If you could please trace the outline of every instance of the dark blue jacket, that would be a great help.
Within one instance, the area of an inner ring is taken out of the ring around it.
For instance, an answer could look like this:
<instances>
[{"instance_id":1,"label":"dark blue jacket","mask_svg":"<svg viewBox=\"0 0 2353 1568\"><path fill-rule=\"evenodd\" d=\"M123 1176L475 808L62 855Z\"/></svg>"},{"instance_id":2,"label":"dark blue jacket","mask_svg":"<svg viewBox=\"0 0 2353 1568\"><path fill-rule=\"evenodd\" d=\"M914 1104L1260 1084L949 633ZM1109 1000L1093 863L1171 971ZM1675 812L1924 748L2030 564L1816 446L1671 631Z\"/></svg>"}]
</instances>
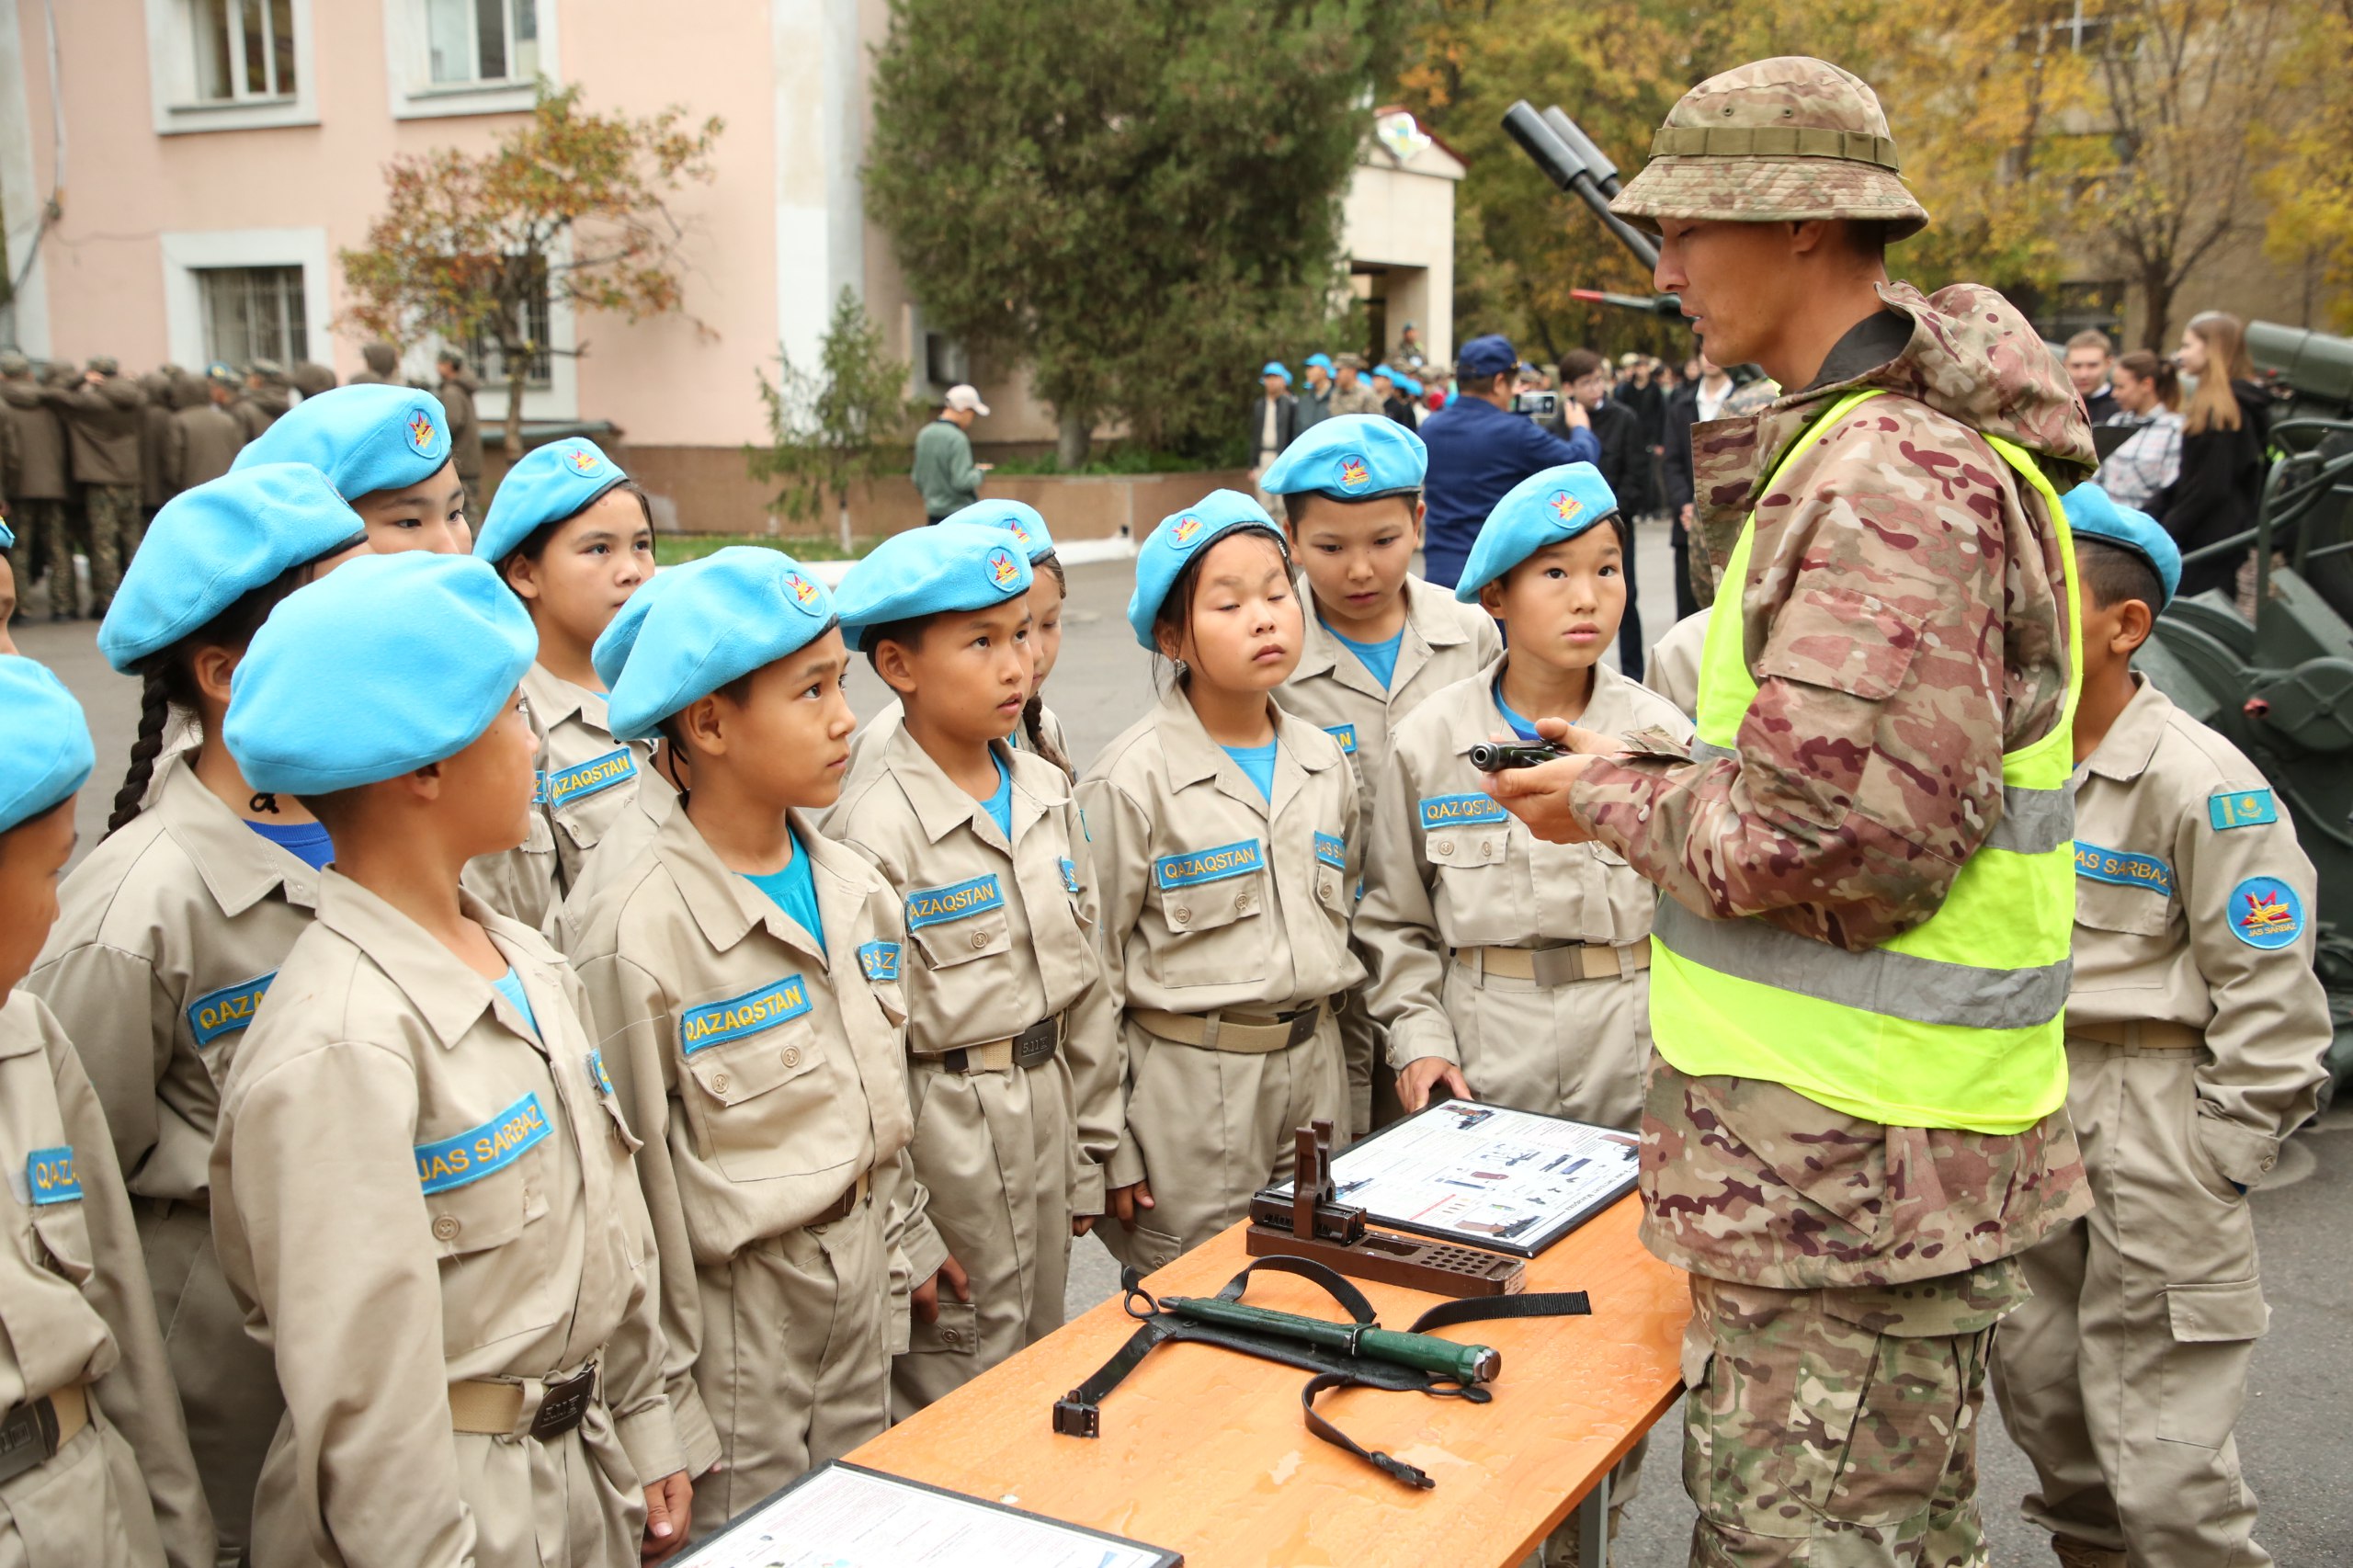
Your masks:
<instances>
[{"instance_id":1,"label":"dark blue jacket","mask_svg":"<svg viewBox=\"0 0 2353 1568\"><path fill-rule=\"evenodd\" d=\"M1514 484L1544 469L1574 461L1597 462L1601 447L1590 429L1572 429L1564 440L1539 428L1530 419L1466 394L1427 419L1419 431L1429 451L1424 498L1427 504L1426 574L1432 583L1452 586L1488 512Z\"/></svg>"}]
</instances>

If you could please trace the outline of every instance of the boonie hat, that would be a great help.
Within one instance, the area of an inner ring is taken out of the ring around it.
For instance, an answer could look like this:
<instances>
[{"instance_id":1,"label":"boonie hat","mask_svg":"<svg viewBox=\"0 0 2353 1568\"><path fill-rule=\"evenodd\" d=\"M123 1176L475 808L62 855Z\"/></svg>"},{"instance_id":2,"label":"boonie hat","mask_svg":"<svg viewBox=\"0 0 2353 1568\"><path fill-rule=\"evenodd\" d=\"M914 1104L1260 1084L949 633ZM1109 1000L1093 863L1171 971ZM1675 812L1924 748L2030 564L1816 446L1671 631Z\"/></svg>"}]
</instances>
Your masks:
<instances>
[{"instance_id":1,"label":"boonie hat","mask_svg":"<svg viewBox=\"0 0 2353 1568\"><path fill-rule=\"evenodd\" d=\"M608 716L613 734L624 740L651 739L659 733L661 722L727 684L801 650L835 625L834 597L788 553L760 546L731 546L670 574L672 579L644 612L608 695Z\"/></svg>"},{"instance_id":2,"label":"boonie hat","mask_svg":"<svg viewBox=\"0 0 2353 1568\"><path fill-rule=\"evenodd\" d=\"M985 499L966 506L942 519L943 523L956 523L1002 529L1011 533L1033 567L1055 552L1055 544L1044 518L1032 506L1008 499Z\"/></svg>"},{"instance_id":3,"label":"boonie hat","mask_svg":"<svg viewBox=\"0 0 2353 1568\"><path fill-rule=\"evenodd\" d=\"M537 631L520 602L486 563L466 557L412 551L358 558L283 600L259 629L233 675L222 739L248 783L260 793L318 794L378 782L448 758L477 741L507 707L538 650Z\"/></svg>"},{"instance_id":4,"label":"boonie hat","mask_svg":"<svg viewBox=\"0 0 2353 1568\"><path fill-rule=\"evenodd\" d=\"M1926 211L1901 179L1896 147L1881 104L1870 85L1852 74L1822 60L1790 55L1753 62L1704 80L1678 100L1654 138L1647 165L1610 202L1610 211L1623 218L1770 222L1845 219L1883 222L1891 240L1915 235L1928 222Z\"/></svg>"},{"instance_id":5,"label":"boonie hat","mask_svg":"<svg viewBox=\"0 0 2353 1568\"><path fill-rule=\"evenodd\" d=\"M1260 487L1271 494L1315 494L1344 502L1365 501L1419 490L1427 470L1427 447L1417 434L1386 415L1349 415L1322 420L1299 435L1261 476Z\"/></svg>"},{"instance_id":6,"label":"boonie hat","mask_svg":"<svg viewBox=\"0 0 2353 1568\"><path fill-rule=\"evenodd\" d=\"M410 388L381 384L360 384L333 389L304 399L241 449L232 463L232 471L274 462L304 462L324 473L340 495L350 501L381 491L402 489L430 478L450 460L451 446L444 407L433 394Z\"/></svg>"},{"instance_id":7,"label":"boonie hat","mask_svg":"<svg viewBox=\"0 0 2353 1568\"><path fill-rule=\"evenodd\" d=\"M96 763L94 747L83 709L61 681L48 667L22 655L0 654L0 833L5 833L60 805L86 781Z\"/></svg>"},{"instance_id":8,"label":"boonie hat","mask_svg":"<svg viewBox=\"0 0 2353 1568\"><path fill-rule=\"evenodd\" d=\"M1256 501L1231 489L1217 489L1193 506L1164 518L1137 551L1137 579L1127 615L1138 643L1151 653L1159 649L1152 631L1160 610L1188 560L1231 532L1253 527L1269 531L1287 563L1290 558L1279 530Z\"/></svg>"},{"instance_id":9,"label":"boonie hat","mask_svg":"<svg viewBox=\"0 0 2353 1568\"><path fill-rule=\"evenodd\" d=\"M540 527L574 517L629 477L596 444L583 437L566 437L529 451L512 467L501 482L472 546L472 554L495 564L502 562Z\"/></svg>"},{"instance_id":10,"label":"boonie hat","mask_svg":"<svg viewBox=\"0 0 2353 1568\"><path fill-rule=\"evenodd\" d=\"M1352 352L1345 352L1336 357L1336 367L1360 370L1364 368L1364 362L1362 357Z\"/></svg>"},{"instance_id":11,"label":"boonie hat","mask_svg":"<svg viewBox=\"0 0 2353 1568\"><path fill-rule=\"evenodd\" d=\"M176 494L158 511L126 570L98 632L97 646L113 668L128 675L143 660L210 623L247 594L269 585L290 569L365 542L364 524L320 472L304 464L276 463L237 470Z\"/></svg>"},{"instance_id":12,"label":"boonie hat","mask_svg":"<svg viewBox=\"0 0 2353 1568\"><path fill-rule=\"evenodd\" d=\"M862 651L867 629L930 615L987 608L1026 594L1034 579L1026 549L1002 528L950 519L928 528L908 530L885 540L845 574L835 598L848 646Z\"/></svg>"},{"instance_id":13,"label":"boonie hat","mask_svg":"<svg viewBox=\"0 0 2353 1568\"><path fill-rule=\"evenodd\" d=\"M2159 579L2163 597L2160 610L2175 597L2182 574L2182 557L2177 544L2161 525L2144 512L2120 505L2095 483L2080 483L2063 495L2062 506L2069 528L2077 538L2095 539L2133 553L2147 563Z\"/></svg>"},{"instance_id":14,"label":"boonie hat","mask_svg":"<svg viewBox=\"0 0 2353 1568\"><path fill-rule=\"evenodd\" d=\"M1458 373L1467 379L1512 372L1518 364L1518 357L1509 340L1501 335L1491 334L1474 337L1461 347L1458 363Z\"/></svg>"},{"instance_id":15,"label":"boonie hat","mask_svg":"<svg viewBox=\"0 0 2353 1568\"><path fill-rule=\"evenodd\" d=\"M1499 578L1545 547L1580 536L1620 511L1618 498L1592 463L1577 462L1548 468L1518 483L1496 503L1478 533L1454 594L1463 603L1477 603L1480 589Z\"/></svg>"}]
</instances>

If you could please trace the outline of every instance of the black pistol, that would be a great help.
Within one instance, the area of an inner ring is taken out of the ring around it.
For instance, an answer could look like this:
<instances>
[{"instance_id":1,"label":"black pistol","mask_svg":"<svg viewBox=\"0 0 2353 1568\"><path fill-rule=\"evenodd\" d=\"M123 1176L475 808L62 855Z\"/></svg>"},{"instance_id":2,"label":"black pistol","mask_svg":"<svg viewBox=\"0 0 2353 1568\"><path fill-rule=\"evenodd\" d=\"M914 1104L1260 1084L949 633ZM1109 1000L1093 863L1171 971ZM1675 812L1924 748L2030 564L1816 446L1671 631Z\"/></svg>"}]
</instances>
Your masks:
<instances>
[{"instance_id":1,"label":"black pistol","mask_svg":"<svg viewBox=\"0 0 2353 1568\"><path fill-rule=\"evenodd\" d=\"M1481 772L1498 773L1508 769L1536 767L1569 754L1549 742L1519 743L1475 743L1468 751L1472 767Z\"/></svg>"}]
</instances>

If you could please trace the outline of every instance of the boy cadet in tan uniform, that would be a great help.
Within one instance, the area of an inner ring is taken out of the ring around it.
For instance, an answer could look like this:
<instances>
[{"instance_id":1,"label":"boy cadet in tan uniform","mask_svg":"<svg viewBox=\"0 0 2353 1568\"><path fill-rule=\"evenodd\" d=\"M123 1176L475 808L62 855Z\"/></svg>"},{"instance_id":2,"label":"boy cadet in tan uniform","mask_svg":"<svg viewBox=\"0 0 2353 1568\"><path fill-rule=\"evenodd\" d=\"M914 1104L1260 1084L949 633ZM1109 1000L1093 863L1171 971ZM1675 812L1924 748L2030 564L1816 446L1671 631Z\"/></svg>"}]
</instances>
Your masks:
<instances>
[{"instance_id":1,"label":"boy cadet in tan uniform","mask_svg":"<svg viewBox=\"0 0 2353 1568\"><path fill-rule=\"evenodd\" d=\"M637 1166L657 1240L673 1403L697 1484L697 1528L706 1531L888 1426L890 1357L905 1344L911 1283L918 1312L931 1306L945 1252L926 1219L903 1153L912 1131L904 1076L899 903L871 865L819 834L814 818L837 794L854 719L839 690L849 663L827 593L786 554L738 546L670 571L643 618L612 627L630 642L608 710L617 735L678 747L692 783L633 862L602 869L590 904L566 906L558 929L591 994L603 1061L642 1144Z\"/></svg>"},{"instance_id":2,"label":"boy cadet in tan uniform","mask_svg":"<svg viewBox=\"0 0 2353 1568\"><path fill-rule=\"evenodd\" d=\"M1307 585L1304 644L1298 667L1276 695L1279 704L1332 733L1355 763L1369 823L1392 726L1438 690L1473 675L1502 654L1502 643L1490 616L1411 573L1412 556L1421 544L1427 448L1416 434L1384 415L1340 415L1305 429L1261 477L1261 488L1283 497L1287 540ZM1352 1121L1359 1133L1396 1114L1392 1083L1381 1070L1386 1046L1359 991L1350 991L1338 1014L1349 1075Z\"/></svg>"},{"instance_id":3,"label":"boy cadet in tan uniform","mask_svg":"<svg viewBox=\"0 0 2353 1568\"><path fill-rule=\"evenodd\" d=\"M826 831L870 858L902 899L909 935L900 971L907 1004L915 1174L928 1194L927 1214L967 1279L961 1301L941 1301L936 1320L916 1325L893 1370L894 1410L904 1417L1062 1325L1069 1244L1104 1208L1104 1168L1119 1142L1116 1024L1094 939L1097 920L1083 830L1063 770L1008 744L1031 692L1029 569L1019 542L1003 529L949 521L886 540L845 576L838 601L845 631L904 703L904 719L826 820Z\"/></svg>"},{"instance_id":4,"label":"boy cadet in tan uniform","mask_svg":"<svg viewBox=\"0 0 2353 1568\"><path fill-rule=\"evenodd\" d=\"M7 1243L0 1246L0 1562L119 1568L204 1568L215 1560L213 1528L189 1451L128 1200L98 1102L62 1028L36 994L13 989L33 960L56 914L55 881L74 845L74 799L93 767L92 744L81 708L49 671L27 659L0 655L0 1170L6 1177Z\"/></svg>"},{"instance_id":5,"label":"boy cadet in tan uniform","mask_svg":"<svg viewBox=\"0 0 2353 1568\"><path fill-rule=\"evenodd\" d=\"M1704 648L1709 611L1703 610L1677 621L1652 648L1643 683L1688 718L1696 715L1701 655Z\"/></svg>"},{"instance_id":6,"label":"boy cadet in tan uniform","mask_svg":"<svg viewBox=\"0 0 2353 1568\"><path fill-rule=\"evenodd\" d=\"M2279 1142L2313 1112L2333 1026L2313 966L2315 873L2261 773L2224 739L2182 712L2129 664L2180 577L2179 551L2158 524L2084 483L2065 496L2082 578L2085 687L2075 726L2076 903L2073 976L2066 1011L2069 1105L2097 1205L2023 1256L2032 1297L1999 1327L1993 1371L2007 1429L2036 1465L2040 1486L2024 1506L2072 1568L2173 1568L2273 1561L2251 1538L2256 1499L2243 1482L2234 1437L2254 1342L2268 1326L2247 1193L2273 1166Z\"/></svg>"},{"instance_id":7,"label":"boy cadet in tan uniform","mask_svg":"<svg viewBox=\"0 0 2353 1568\"><path fill-rule=\"evenodd\" d=\"M500 1568L621 1568L684 1544L690 1494L662 1378L665 1356L643 1209L631 1176L631 1137L588 1032L580 983L535 930L499 916L459 888L466 860L518 843L531 805L533 738L515 695L536 643L528 616L486 564L415 552L356 560L280 604L255 637L238 671L223 737L254 786L302 798L335 836L314 923L295 944L243 1044L223 1100L210 1176L222 1269L274 1358L288 1412L265 1461L254 1508L254 1568L380 1561Z\"/></svg>"}]
</instances>

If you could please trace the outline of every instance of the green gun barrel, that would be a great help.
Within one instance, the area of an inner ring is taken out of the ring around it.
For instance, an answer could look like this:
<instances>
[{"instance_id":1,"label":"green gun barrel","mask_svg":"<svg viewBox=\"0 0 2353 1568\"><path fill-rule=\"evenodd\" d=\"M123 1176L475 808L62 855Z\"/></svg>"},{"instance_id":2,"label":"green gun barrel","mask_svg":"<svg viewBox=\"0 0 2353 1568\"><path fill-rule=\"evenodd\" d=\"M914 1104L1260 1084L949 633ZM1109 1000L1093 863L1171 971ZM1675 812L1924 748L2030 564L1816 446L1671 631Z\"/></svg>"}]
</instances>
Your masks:
<instances>
[{"instance_id":1,"label":"green gun barrel","mask_svg":"<svg viewBox=\"0 0 2353 1568\"><path fill-rule=\"evenodd\" d=\"M1214 1298L1163 1297L1158 1303L1163 1310L1185 1317L1230 1328L1275 1335L1422 1370L1467 1385L1491 1381L1501 1370L1500 1354L1488 1346L1460 1344L1429 1335L1335 1323Z\"/></svg>"}]
</instances>

